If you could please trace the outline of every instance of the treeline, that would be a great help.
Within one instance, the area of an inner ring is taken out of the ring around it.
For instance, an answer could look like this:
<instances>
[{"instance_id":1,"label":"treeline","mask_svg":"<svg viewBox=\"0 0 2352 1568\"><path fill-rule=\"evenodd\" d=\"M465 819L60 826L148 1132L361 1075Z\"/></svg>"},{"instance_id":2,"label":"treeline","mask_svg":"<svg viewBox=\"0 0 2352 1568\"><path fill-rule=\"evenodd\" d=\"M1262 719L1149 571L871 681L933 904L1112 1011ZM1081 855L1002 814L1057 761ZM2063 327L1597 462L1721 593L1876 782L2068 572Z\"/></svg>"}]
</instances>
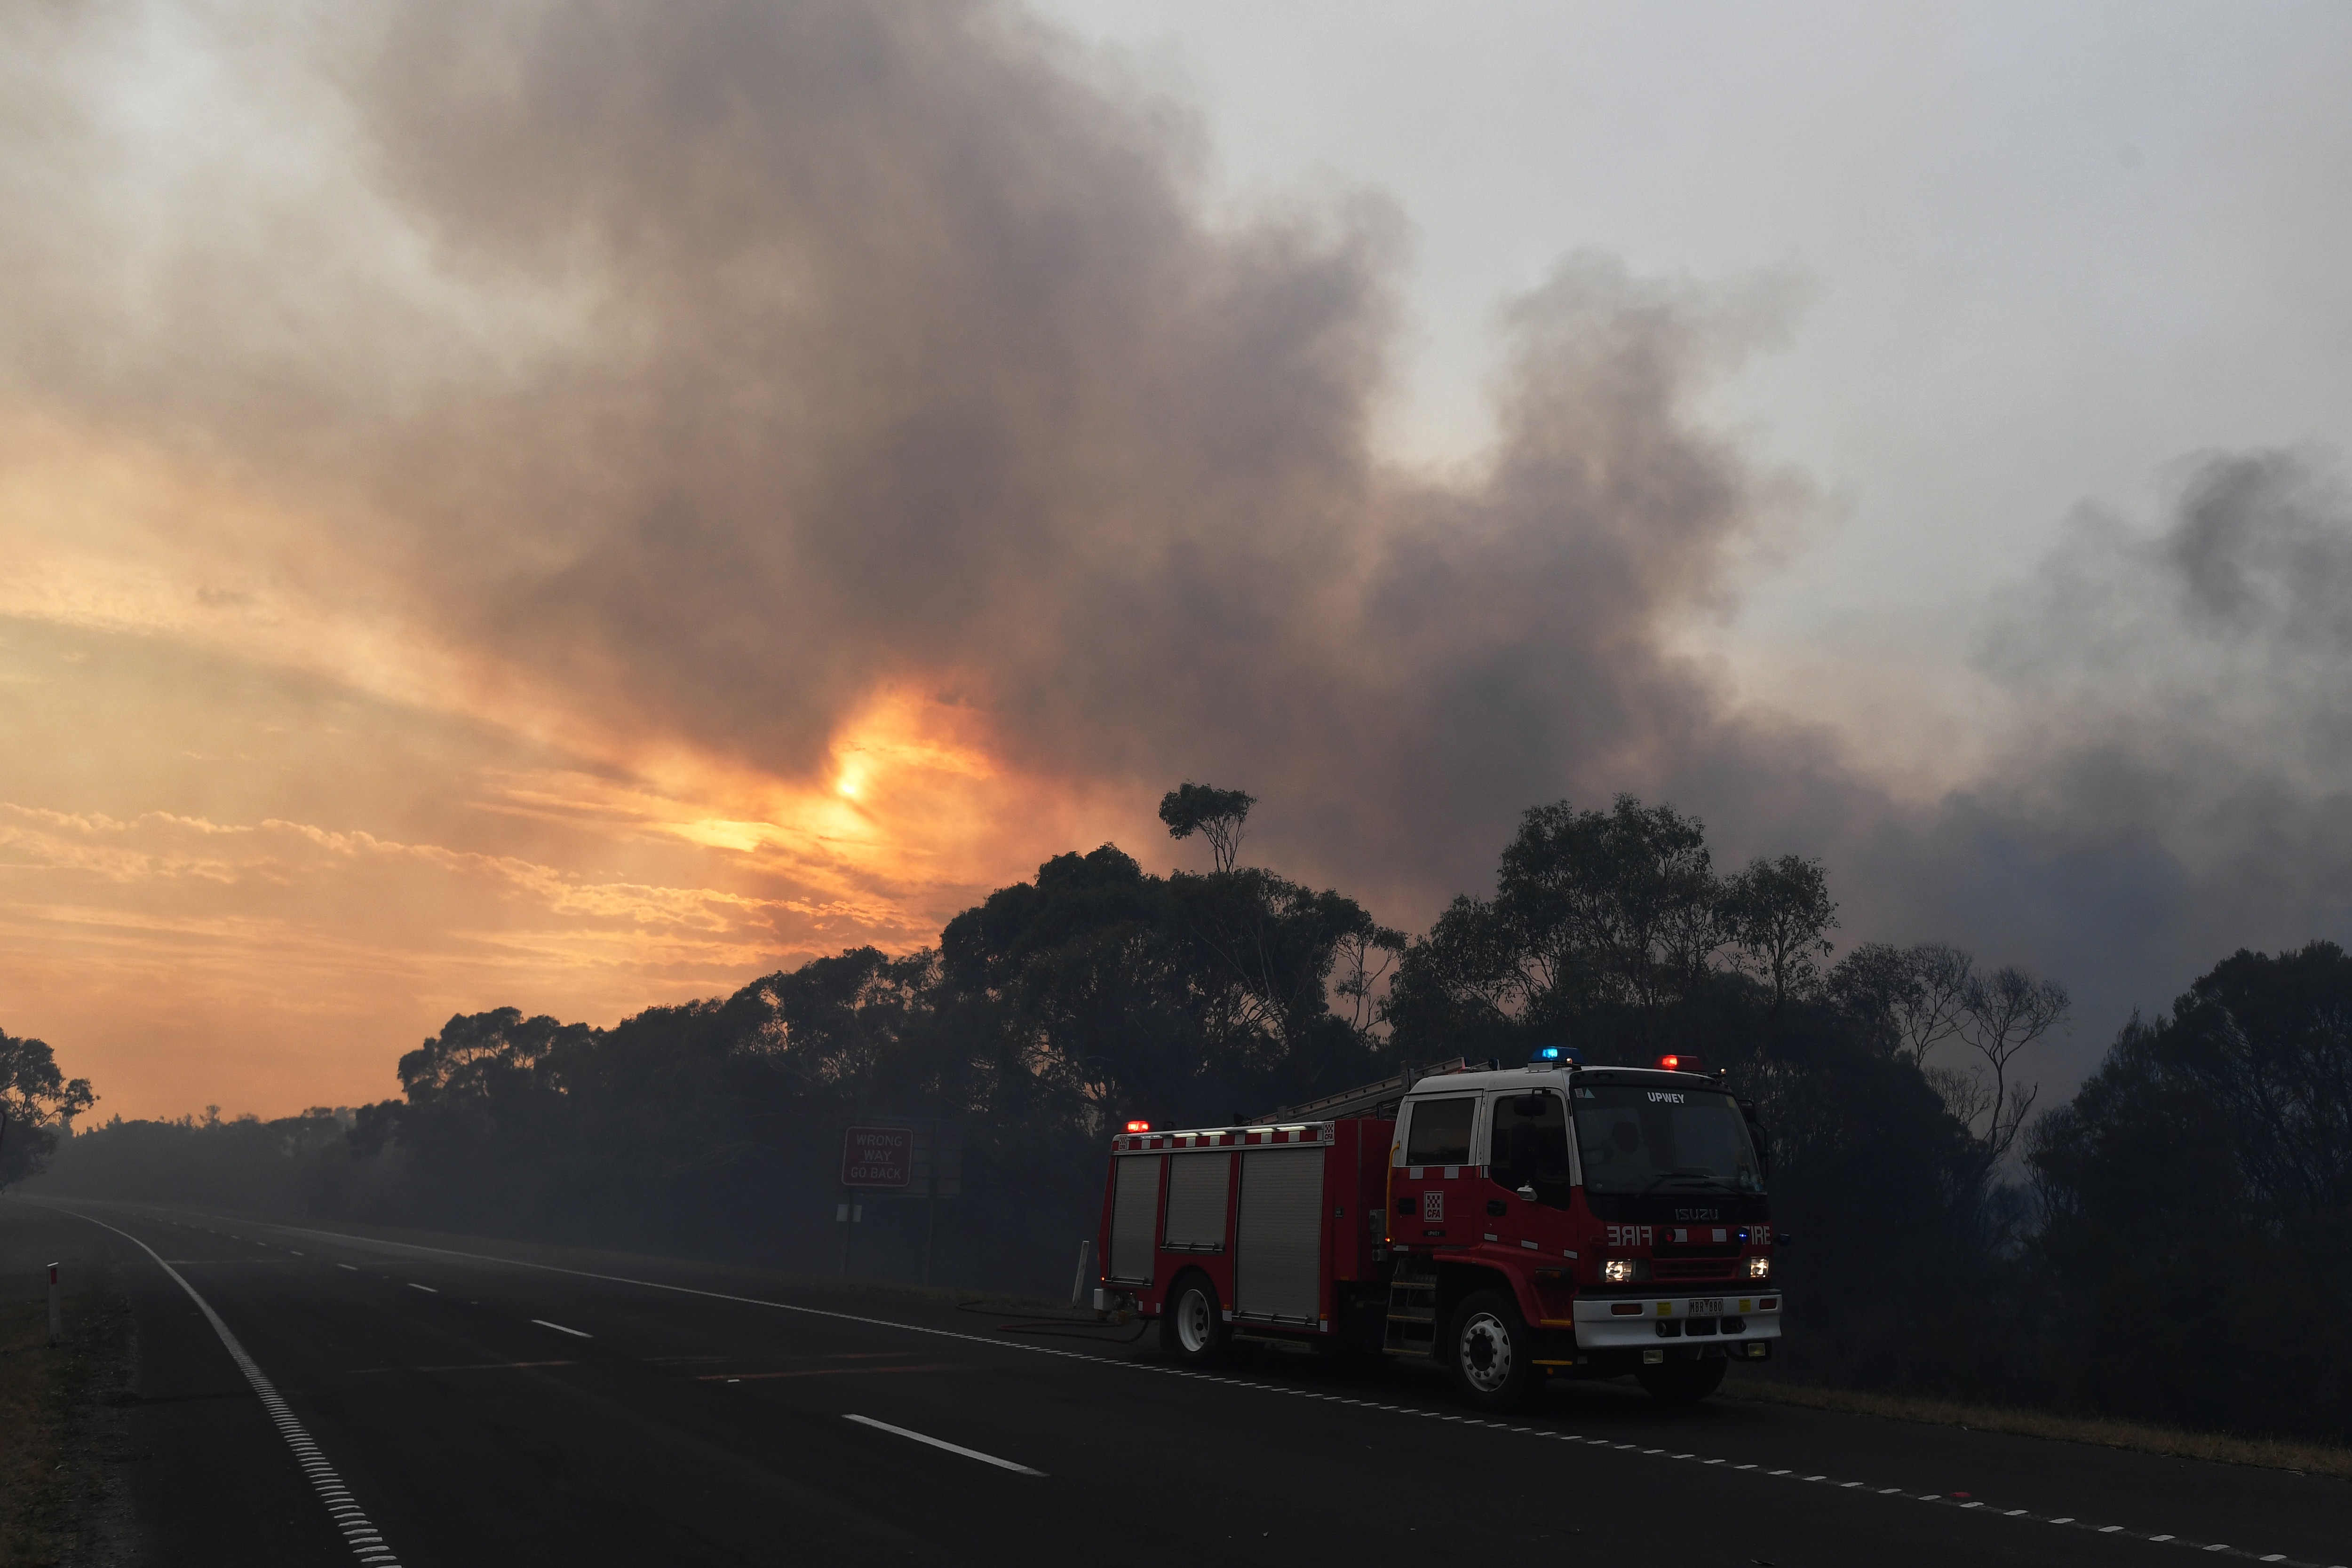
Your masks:
<instances>
[{"instance_id":1,"label":"treeline","mask_svg":"<svg viewBox=\"0 0 2352 1568\"><path fill-rule=\"evenodd\" d=\"M843 1128L891 1116L941 1117L962 1134L962 1192L930 1216L888 1197L869 1197L853 1242L858 1269L914 1271L935 1238L937 1276L980 1284L1066 1290L1078 1240L1091 1235L1109 1122L1129 1115L1217 1123L1375 1077L1388 1070L1372 1008L1381 969L1405 943L1351 900L1246 866L1160 877L1108 846L1056 858L949 923L937 947L900 957L859 948L757 979L730 997L647 1010L602 1030L506 1009L457 1018L398 1062L401 1098L359 1109L346 1135L325 1112L268 1124L109 1124L66 1148L51 1181L87 1192L125 1196L163 1193L278 1212L681 1249L771 1262L833 1264L844 1239L834 1218ZM1247 804L1172 827L1224 839Z\"/></svg>"},{"instance_id":2,"label":"treeline","mask_svg":"<svg viewBox=\"0 0 2352 1568\"><path fill-rule=\"evenodd\" d=\"M341 1118L323 1110L274 1123L110 1124L62 1148L51 1182L84 1192L176 1197L271 1212L673 1249L804 1268L835 1266L850 1235L856 1271L916 1273L928 1239L941 1281L1058 1291L1097 1208L1107 1131L1131 1114L1166 1124L1220 1123L1453 1056L1521 1060L1539 1043L1575 1043L1592 1062L1647 1061L1670 1050L1725 1070L1773 1132L1775 1219L1799 1239L1783 1257L1794 1331L1780 1372L1852 1384L2343 1440L2352 1400L2352 1351L2334 1331L2352 1289L2352 960L2326 942L2275 958L2241 953L2201 979L2166 1018L2132 1021L2074 1101L2034 1118L2033 1048L2067 1019L2063 988L1941 946L1833 947L1837 912L1820 863L1790 855L1719 873L1696 819L1623 798L1605 810L1536 808L1503 851L1492 893L1459 899L1418 939L1381 927L1353 900L1238 863L1248 796L1190 785L1162 804L1171 834L1209 840L1215 870L1158 877L1114 847L1060 856L948 923L937 947L900 957L860 948L762 977L728 998L647 1010L606 1030L503 1009L456 1018L397 1064L403 1095ZM963 1192L937 1208L874 1197L857 1228L835 1220L842 1129L888 1116L941 1117L962 1130Z\"/></svg>"},{"instance_id":3,"label":"treeline","mask_svg":"<svg viewBox=\"0 0 2352 1568\"><path fill-rule=\"evenodd\" d=\"M2043 1348L2035 1390L2080 1407L2143 1413L2195 1426L2294 1432L2342 1441L2352 1436L2352 1345L2343 1330L2352 1308L2352 956L2324 940L2274 957L2241 951L2196 982L2165 1018L2130 1020L2074 1101L2034 1124L2029 1137L2036 1228L2023 1258L2024 1323Z\"/></svg>"}]
</instances>

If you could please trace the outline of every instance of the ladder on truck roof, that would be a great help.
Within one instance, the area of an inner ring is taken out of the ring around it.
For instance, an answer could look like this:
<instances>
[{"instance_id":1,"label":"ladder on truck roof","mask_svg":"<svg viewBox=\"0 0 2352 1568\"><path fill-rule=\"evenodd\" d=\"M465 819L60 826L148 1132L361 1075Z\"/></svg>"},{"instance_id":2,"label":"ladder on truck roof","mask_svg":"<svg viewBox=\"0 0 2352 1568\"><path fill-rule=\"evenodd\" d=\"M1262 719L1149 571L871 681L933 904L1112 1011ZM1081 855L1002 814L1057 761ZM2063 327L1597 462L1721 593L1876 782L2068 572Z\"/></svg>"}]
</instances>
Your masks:
<instances>
[{"instance_id":1,"label":"ladder on truck roof","mask_svg":"<svg viewBox=\"0 0 2352 1568\"><path fill-rule=\"evenodd\" d=\"M1408 1064L1403 1073L1322 1098L1283 1108L1256 1119L1258 1123L1288 1123L1378 1115L1384 1119L1394 1120L1396 1106L1419 1079L1472 1070L1466 1061L1458 1057L1448 1061L1419 1066Z\"/></svg>"}]
</instances>

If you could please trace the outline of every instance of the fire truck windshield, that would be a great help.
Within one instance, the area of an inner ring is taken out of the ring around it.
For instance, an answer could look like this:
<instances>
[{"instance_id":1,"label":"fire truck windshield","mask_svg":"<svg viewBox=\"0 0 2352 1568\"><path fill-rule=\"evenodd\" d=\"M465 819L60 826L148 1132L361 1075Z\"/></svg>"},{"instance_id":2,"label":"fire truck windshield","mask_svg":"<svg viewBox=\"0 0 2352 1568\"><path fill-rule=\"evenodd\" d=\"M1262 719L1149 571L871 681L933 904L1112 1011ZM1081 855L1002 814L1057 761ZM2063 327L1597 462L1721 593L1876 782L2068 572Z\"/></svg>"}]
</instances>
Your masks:
<instances>
[{"instance_id":1,"label":"fire truck windshield","mask_svg":"<svg viewBox=\"0 0 2352 1568\"><path fill-rule=\"evenodd\" d=\"M1746 1195L1764 1192L1759 1164L1737 1103L1728 1093L1717 1091L1654 1088L1644 1084L1579 1084L1574 1091L1575 1124L1584 1182L1589 1192L1618 1194L1707 1190Z\"/></svg>"}]
</instances>

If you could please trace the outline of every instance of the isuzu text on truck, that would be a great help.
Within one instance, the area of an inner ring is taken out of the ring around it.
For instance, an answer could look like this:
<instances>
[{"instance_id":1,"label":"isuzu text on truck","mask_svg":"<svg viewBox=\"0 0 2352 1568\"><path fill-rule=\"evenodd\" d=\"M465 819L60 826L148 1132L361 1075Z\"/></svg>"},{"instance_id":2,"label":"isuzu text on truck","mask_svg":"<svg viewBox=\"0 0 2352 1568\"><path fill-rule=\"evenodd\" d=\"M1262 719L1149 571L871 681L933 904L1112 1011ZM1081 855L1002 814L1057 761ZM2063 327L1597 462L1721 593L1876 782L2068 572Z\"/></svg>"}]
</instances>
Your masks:
<instances>
[{"instance_id":1,"label":"isuzu text on truck","mask_svg":"<svg viewBox=\"0 0 2352 1568\"><path fill-rule=\"evenodd\" d=\"M1391 1080L1238 1126L1160 1131L1137 1121L1114 1138L1097 1246L1097 1309L1159 1319L1165 1353L1196 1365L1217 1362L1237 1336L1437 1360L1469 1402L1491 1409L1524 1405L1552 1377L1635 1376L1653 1395L1699 1399L1720 1385L1728 1359L1768 1360L1781 1332L1781 1299L1775 1290L1762 1130L1721 1081L1668 1056L1656 1068L1583 1067L1556 1046L1524 1069L1453 1067Z\"/></svg>"}]
</instances>

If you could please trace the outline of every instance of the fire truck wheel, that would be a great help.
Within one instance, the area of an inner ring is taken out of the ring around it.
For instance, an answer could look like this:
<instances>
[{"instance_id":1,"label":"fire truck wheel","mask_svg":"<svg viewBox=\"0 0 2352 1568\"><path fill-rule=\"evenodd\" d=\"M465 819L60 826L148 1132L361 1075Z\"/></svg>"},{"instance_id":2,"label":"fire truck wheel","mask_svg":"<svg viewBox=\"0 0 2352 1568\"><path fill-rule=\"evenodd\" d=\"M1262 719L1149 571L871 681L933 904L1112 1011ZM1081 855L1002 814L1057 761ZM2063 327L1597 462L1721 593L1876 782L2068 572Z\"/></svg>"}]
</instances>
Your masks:
<instances>
[{"instance_id":1,"label":"fire truck wheel","mask_svg":"<svg viewBox=\"0 0 2352 1568\"><path fill-rule=\"evenodd\" d=\"M1474 1406L1498 1410L1520 1408L1533 1401L1541 1385L1534 1357L1533 1337L1511 1296L1497 1291L1480 1291L1466 1296L1456 1310L1449 1343L1453 1375L1458 1391Z\"/></svg>"},{"instance_id":2,"label":"fire truck wheel","mask_svg":"<svg viewBox=\"0 0 2352 1568\"><path fill-rule=\"evenodd\" d=\"M1223 1359L1230 1343L1230 1333L1224 1322L1213 1285L1203 1276L1193 1272L1181 1279L1171 1295L1161 1321L1161 1349L1171 1358L1193 1366L1210 1366Z\"/></svg>"},{"instance_id":3,"label":"fire truck wheel","mask_svg":"<svg viewBox=\"0 0 2352 1568\"><path fill-rule=\"evenodd\" d=\"M1675 1361L1641 1366L1636 1375L1642 1388L1655 1397L1673 1403L1695 1403L1714 1392L1723 1382L1728 1362L1721 1358L1695 1361Z\"/></svg>"}]
</instances>

